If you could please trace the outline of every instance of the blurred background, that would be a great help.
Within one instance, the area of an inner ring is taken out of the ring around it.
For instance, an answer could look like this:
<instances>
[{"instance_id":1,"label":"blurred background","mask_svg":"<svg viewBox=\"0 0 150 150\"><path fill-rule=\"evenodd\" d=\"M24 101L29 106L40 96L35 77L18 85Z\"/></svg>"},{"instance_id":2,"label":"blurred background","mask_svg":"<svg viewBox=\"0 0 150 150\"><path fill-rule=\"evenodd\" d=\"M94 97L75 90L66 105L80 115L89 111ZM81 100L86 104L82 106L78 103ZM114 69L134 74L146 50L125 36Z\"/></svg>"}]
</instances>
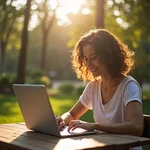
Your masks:
<instances>
[{"instance_id":1,"label":"blurred background","mask_svg":"<svg viewBox=\"0 0 150 150\"><path fill-rule=\"evenodd\" d=\"M55 113L62 113L68 110L78 98L82 92L86 84L76 78L76 76L72 69L71 62L71 52L80 37L91 29L100 28L105 28L120 38L129 48L135 52L135 66L130 74L140 83L143 91L143 97L144 113L150 114L149 108L150 90L150 20L150 0L0 0L0 123L7 122L21 121L15 115L13 119L7 120L8 116L12 116L15 111L17 115L19 111L13 92L12 87L12 83L21 83L44 84L47 88L49 95L53 96L52 101L58 106L57 100L61 100L65 106L64 109L55 108ZM76 93L76 96L71 95L68 99L68 95ZM61 94L57 94L59 89ZM66 103L62 100L68 100Z\"/></svg>"},{"instance_id":2,"label":"blurred background","mask_svg":"<svg viewBox=\"0 0 150 150\"><path fill-rule=\"evenodd\" d=\"M11 88L12 83L43 83L49 87L57 87L60 81L76 81L81 83L81 81L77 80L76 76L72 69L70 55L71 57L71 51L80 37L91 29L96 28L104 28L109 30L121 39L131 50L135 51L135 61L136 59L135 67L131 73L144 88L149 88L150 74L150 29L149 31L150 23L150 0L0 0L0 91L7 92L12 89Z\"/></svg>"}]
</instances>

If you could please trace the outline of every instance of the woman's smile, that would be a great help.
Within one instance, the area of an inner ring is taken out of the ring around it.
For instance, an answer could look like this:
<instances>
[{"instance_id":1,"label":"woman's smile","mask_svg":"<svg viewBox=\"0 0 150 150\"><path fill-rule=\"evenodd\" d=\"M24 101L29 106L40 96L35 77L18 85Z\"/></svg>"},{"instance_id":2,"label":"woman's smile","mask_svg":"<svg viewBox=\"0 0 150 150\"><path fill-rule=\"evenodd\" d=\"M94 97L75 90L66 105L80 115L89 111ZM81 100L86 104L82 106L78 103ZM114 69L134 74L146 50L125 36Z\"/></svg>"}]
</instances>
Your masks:
<instances>
[{"instance_id":1,"label":"woman's smile","mask_svg":"<svg viewBox=\"0 0 150 150\"><path fill-rule=\"evenodd\" d=\"M89 70L93 73L99 70L97 69L100 67L92 67L94 68L89 68Z\"/></svg>"}]
</instances>

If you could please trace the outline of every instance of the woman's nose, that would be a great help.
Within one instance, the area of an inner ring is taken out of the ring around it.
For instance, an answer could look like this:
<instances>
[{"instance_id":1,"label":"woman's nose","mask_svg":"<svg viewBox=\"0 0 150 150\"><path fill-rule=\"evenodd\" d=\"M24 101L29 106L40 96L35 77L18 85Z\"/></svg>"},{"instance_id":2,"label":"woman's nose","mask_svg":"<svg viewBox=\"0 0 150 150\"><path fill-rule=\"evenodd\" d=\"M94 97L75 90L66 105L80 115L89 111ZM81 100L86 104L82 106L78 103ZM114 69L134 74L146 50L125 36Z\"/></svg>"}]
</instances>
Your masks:
<instances>
[{"instance_id":1,"label":"woman's nose","mask_svg":"<svg viewBox=\"0 0 150 150\"><path fill-rule=\"evenodd\" d=\"M91 60L89 58L86 63L87 67L91 66Z\"/></svg>"}]
</instances>

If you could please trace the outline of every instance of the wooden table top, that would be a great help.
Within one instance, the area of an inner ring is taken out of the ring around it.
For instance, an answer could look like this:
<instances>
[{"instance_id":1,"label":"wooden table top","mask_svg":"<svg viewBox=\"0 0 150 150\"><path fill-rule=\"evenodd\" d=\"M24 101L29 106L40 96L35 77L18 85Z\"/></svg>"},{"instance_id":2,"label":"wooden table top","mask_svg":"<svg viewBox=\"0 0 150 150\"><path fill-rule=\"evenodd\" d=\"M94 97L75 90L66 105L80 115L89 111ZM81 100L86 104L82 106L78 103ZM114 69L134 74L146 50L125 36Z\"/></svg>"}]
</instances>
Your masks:
<instances>
[{"instance_id":1,"label":"wooden table top","mask_svg":"<svg viewBox=\"0 0 150 150\"><path fill-rule=\"evenodd\" d=\"M25 125L23 124L16 123L14 124L0 124L0 150L29 150L82 150L84 149L89 150L87 149L94 150L98 149L101 150L111 150L113 149L118 150L122 150L127 148L146 145L150 145L150 139L148 138L139 137L127 135L118 134L114 134L102 133L94 135L87 135L74 137L64 138L60 138L53 136L36 132L26 129Z\"/></svg>"}]
</instances>

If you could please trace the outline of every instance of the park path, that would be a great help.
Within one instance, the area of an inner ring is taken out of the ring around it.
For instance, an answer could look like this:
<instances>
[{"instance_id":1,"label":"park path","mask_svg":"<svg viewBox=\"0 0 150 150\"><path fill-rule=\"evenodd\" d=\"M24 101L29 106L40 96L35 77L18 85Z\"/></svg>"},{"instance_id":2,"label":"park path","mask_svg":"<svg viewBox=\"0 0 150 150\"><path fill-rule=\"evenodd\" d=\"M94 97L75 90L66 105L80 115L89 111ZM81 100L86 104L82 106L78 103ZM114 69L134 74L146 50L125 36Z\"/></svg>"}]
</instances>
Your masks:
<instances>
[{"instance_id":1,"label":"park path","mask_svg":"<svg viewBox=\"0 0 150 150\"><path fill-rule=\"evenodd\" d=\"M67 83L73 84L76 88L77 87L87 85L81 81L71 80L53 80L52 83L52 88L56 89L61 85Z\"/></svg>"}]
</instances>

